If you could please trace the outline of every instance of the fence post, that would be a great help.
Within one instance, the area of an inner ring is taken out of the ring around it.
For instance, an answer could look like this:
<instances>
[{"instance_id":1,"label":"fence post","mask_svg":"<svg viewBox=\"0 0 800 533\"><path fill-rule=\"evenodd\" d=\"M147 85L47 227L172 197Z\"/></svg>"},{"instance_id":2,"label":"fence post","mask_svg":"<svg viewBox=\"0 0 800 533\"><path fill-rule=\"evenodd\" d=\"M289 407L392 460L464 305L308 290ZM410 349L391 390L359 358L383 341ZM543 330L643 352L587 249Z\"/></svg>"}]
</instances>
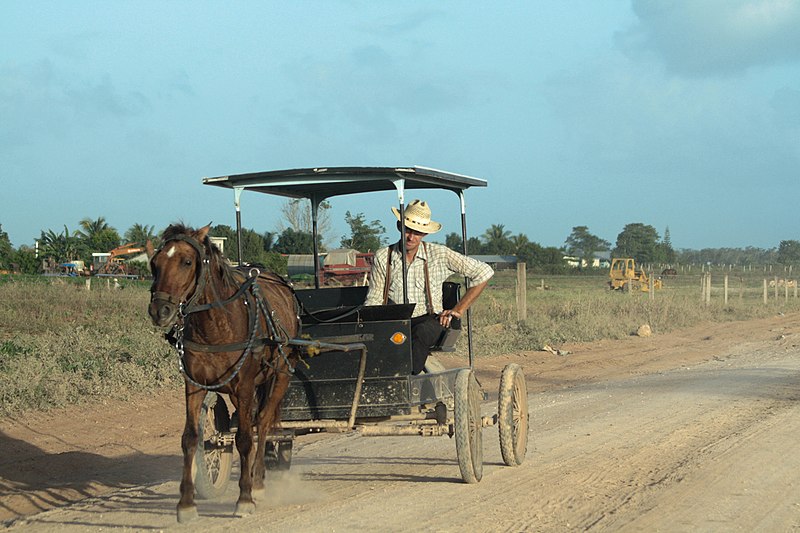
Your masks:
<instances>
[{"instance_id":1,"label":"fence post","mask_svg":"<svg viewBox=\"0 0 800 533\"><path fill-rule=\"evenodd\" d=\"M765 278L763 281L763 303L766 305L768 302L767 281Z\"/></svg>"},{"instance_id":2,"label":"fence post","mask_svg":"<svg viewBox=\"0 0 800 533\"><path fill-rule=\"evenodd\" d=\"M701 302L705 302L706 286L706 277L704 273L700 278L701 282L700 286L701 290Z\"/></svg>"},{"instance_id":3,"label":"fence post","mask_svg":"<svg viewBox=\"0 0 800 533\"><path fill-rule=\"evenodd\" d=\"M648 280L649 286L649 298L652 302L655 298L655 290L653 273L651 270L650 275L650 276Z\"/></svg>"},{"instance_id":4,"label":"fence post","mask_svg":"<svg viewBox=\"0 0 800 533\"><path fill-rule=\"evenodd\" d=\"M778 278L776 275L774 278L774 284L775 282L774 289L774 298L776 301L777 303L778 295Z\"/></svg>"},{"instance_id":5,"label":"fence post","mask_svg":"<svg viewBox=\"0 0 800 533\"><path fill-rule=\"evenodd\" d=\"M517 265L516 301L518 313L518 321L523 322L527 320L526 274L526 263L520 261Z\"/></svg>"},{"instance_id":6,"label":"fence post","mask_svg":"<svg viewBox=\"0 0 800 533\"><path fill-rule=\"evenodd\" d=\"M728 303L728 284L729 278L727 272L724 276L724 283L723 281L724 287L724 304L727 305Z\"/></svg>"}]
</instances>

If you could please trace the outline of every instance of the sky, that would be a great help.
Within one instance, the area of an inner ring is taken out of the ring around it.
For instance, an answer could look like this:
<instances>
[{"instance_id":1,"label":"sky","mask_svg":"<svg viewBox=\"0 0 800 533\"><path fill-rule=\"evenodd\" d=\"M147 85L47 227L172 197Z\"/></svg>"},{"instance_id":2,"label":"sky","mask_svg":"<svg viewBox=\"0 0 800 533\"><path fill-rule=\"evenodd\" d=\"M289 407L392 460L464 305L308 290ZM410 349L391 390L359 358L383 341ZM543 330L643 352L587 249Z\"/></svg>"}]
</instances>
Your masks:
<instances>
[{"instance_id":1,"label":"sky","mask_svg":"<svg viewBox=\"0 0 800 533\"><path fill-rule=\"evenodd\" d=\"M468 234L477 237L494 224L546 246L562 246L574 226L587 226L590 232L614 244L627 223L644 223L669 236L674 249L777 247L782 240L800 240L800 2L789 0L697 0L421 1L90 1L5 1L0 9L0 223L15 247L33 244L43 231L75 231L81 219L102 217L122 234L135 223L163 228L176 220L197 227L210 223L236 226L232 191L203 185L202 177L281 169L342 166L426 166L485 179L489 186L466 192ZM392 192L332 199L330 244L347 234L346 211L379 221L393 233ZM280 230L282 198L247 192L242 195L242 224L259 232ZM445 225L442 235L460 231L458 198L450 192L410 192L405 200L419 197L430 202L434 219Z\"/></svg>"}]
</instances>

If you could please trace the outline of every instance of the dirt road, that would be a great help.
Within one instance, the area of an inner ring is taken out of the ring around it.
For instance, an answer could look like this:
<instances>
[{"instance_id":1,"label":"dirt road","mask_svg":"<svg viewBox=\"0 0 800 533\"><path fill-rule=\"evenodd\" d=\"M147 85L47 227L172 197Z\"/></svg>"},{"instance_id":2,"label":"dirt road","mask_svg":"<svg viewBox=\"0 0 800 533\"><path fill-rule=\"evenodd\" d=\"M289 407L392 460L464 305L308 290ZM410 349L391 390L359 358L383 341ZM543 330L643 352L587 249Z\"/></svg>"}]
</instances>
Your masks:
<instances>
[{"instance_id":1,"label":"dirt road","mask_svg":"<svg viewBox=\"0 0 800 533\"><path fill-rule=\"evenodd\" d=\"M477 370L485 390L496 393L499 371L510 360L523 366L528 381L531 430L527 462L513 469L502 465L495 428L484 429L484 479L474 486L461 482L452 439L396 437L366 438L345 434L298 438L290 476L270 484L268 497L251 517L234 520L235 483L221 501L199 501L201 519L186 527L175 524L182 404L177 394L0 422L0 517L11 530L39 531L128 530L193 530L222 531L233 526L246 531L405 531L539 531L589 530L640 531L786 531L800 527L800 313L761 320L699 327L667 335L560 347L567 355L533 352L481 358ZM491 401L483 404L485 415L496 411Z\"/></svg>"}]
</instances>

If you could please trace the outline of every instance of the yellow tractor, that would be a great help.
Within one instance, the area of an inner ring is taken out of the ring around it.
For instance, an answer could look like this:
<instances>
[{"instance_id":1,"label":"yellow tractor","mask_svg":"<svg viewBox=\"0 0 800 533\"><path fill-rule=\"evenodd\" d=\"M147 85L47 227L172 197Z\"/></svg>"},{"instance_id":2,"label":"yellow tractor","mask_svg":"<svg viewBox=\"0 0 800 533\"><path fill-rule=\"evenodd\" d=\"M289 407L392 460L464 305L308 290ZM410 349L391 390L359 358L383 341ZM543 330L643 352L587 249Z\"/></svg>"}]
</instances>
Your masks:
<instances>
[{"instance_id":1,"label":"yellow tractor","mask_svg":"<svg viewBox=\"0 0 800 533\"><path fill-rule=\"evenodd\" d=\"M613 258L611 263L608 286L613 290L640 290L645 292L649 291L650 280L643 269L637 269L634 258ZM654 289L662 289L662 284L660 279L653 279L653 285Z\"/></svg>"}]
</instances>

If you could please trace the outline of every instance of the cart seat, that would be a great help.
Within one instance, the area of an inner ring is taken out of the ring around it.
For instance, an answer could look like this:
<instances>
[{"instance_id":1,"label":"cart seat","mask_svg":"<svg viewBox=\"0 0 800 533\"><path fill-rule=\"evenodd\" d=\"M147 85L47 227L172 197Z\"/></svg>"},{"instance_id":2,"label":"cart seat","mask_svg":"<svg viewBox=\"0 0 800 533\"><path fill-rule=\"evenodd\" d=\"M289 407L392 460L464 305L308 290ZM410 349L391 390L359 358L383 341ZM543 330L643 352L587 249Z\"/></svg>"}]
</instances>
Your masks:
<instances>
[{"instance_id":1,"label":"cart seat","mask_svg":"<svg viewBox=\"0 0 800 533\"><path fill-rule=\"evenodd\" d=\"M445 329L434 345L430 347L431 351L451 352L455 351L455 345L461 333L462 322L460 318L454 317L451 322L450 328ZM453 308L457 304L460 299L460 283L445 281L442 286L443 299L442 297L443 308L448 310Z\"/></svg>"}]
</instances>

